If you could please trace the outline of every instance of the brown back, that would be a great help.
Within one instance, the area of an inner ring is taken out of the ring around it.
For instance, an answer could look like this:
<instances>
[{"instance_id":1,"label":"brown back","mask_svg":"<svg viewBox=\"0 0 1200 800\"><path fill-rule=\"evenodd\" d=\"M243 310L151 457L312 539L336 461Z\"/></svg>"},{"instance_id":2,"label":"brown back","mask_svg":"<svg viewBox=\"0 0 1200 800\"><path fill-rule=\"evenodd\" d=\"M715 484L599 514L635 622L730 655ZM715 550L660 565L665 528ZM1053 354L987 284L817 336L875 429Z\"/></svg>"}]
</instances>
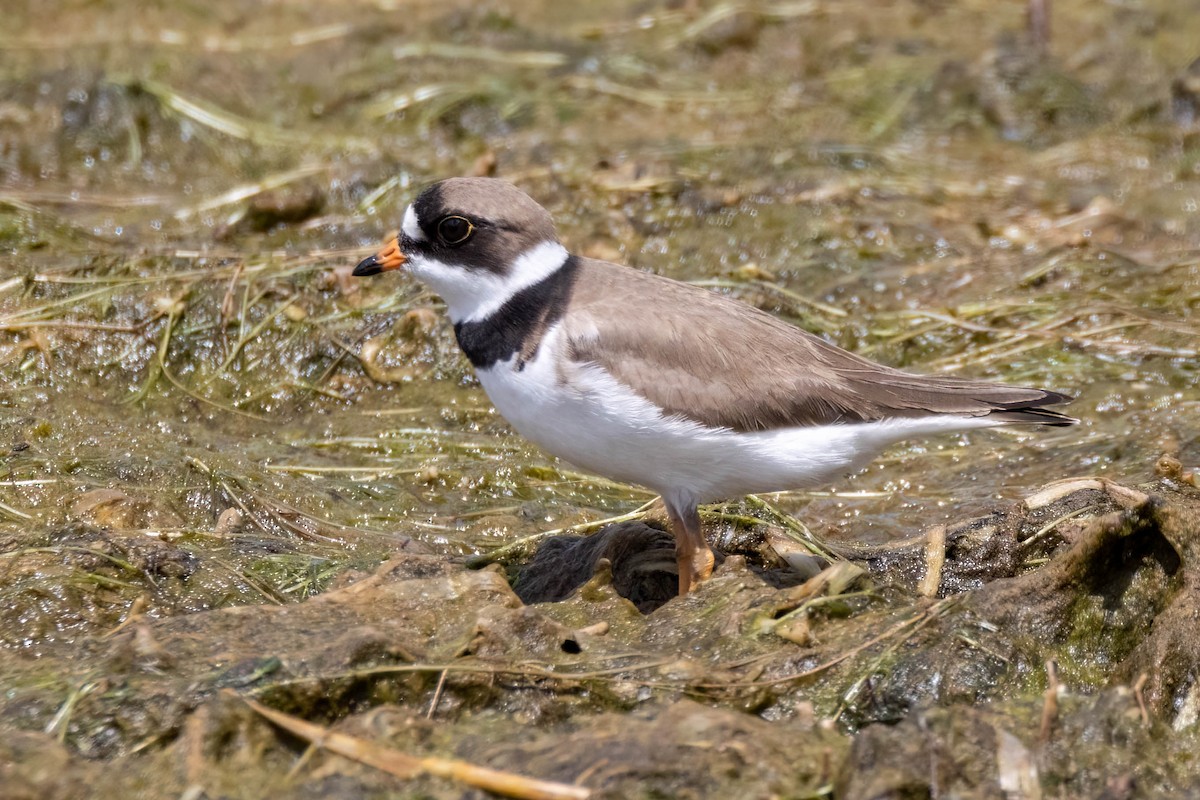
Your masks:
<instances>
[{"instance_id":1,"label":"brown back","mask_svg":"<svg viewBox=\"0 0 1200 800\"><path fill-rule=\"evenodd\" d=\"M1055 392L946 377L914 375L870 362L751 306L703 289L605 262L581 259L566 330L574 360L598 363L621 382L666 411L707 425L746 431L942 414L978 416L1000 413L1006 421L1069 425L1073 419L1040 407L1069 399Z\"/></svg>"}]
</instances>

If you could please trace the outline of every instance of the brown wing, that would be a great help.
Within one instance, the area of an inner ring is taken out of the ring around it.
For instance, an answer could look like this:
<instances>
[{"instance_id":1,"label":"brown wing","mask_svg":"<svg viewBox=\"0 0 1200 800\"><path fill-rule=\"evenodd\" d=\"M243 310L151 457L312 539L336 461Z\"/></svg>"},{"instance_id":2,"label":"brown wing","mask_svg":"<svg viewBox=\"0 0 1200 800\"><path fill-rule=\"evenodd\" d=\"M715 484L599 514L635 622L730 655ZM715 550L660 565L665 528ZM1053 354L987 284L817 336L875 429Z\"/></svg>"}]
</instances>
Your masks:
<instances>
[{"instance_id":1,"label":"brown wing","mask_svg":"<svg viewBox=\"0 0 1200 800\"><path fill-rule=\"evenodd\" d=\"M755 308L712 292L620 266L584 259L573 291L566 331L574 360L599 364L621 382L666 411L704 424L744 431L937 414L1000 415L1006 421L1066 425L1074 419L1041 407L1070 399L1054 392L944 377L909 374L865 360Z\"/></svg>"}]
</instances>

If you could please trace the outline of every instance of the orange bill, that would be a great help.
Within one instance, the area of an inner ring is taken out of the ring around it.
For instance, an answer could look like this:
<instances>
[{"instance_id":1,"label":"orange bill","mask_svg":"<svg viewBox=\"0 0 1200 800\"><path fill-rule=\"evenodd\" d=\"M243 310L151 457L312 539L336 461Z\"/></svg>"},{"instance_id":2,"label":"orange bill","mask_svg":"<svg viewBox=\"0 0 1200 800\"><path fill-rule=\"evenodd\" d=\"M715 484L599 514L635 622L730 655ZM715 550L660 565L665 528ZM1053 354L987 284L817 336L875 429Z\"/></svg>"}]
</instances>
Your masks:
<instances>
[{"instance_id":1,"label":"orange bill","mask_svg":"<svg viewBox=\"0 0 1200 800\"><path fill-rule=\"evenodd\" d=\"M392 237L384 248L377 253L361 261L351 273L355 276L369 276L400 268L405 264L406 258L400 249L398 237Z\"/></svg>"}]
</instances>

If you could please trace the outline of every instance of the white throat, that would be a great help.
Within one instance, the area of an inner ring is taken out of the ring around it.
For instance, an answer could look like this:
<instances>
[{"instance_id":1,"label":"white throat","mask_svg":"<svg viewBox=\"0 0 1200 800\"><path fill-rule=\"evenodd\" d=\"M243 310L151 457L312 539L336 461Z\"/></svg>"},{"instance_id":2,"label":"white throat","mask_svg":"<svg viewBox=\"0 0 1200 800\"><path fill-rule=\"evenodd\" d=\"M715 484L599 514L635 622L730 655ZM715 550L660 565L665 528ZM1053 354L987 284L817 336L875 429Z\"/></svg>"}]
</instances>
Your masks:
<instances>
[{"instance_id":1,"label":"white throat","mask_svg":"<svg viewBox=\"0 0 1200 800\"><path fill-rule=\"evenodd\" d=\"M501 274L451 265L420 255L410 256L406 266L410 272L443 298L446 304L451 321L455 323L476 321L490 316L518 292L541 281L562 267L569 257L567 250L557 241L545 241L524 252L513 263L505 274Z\"/></svg>"}]
</instances>

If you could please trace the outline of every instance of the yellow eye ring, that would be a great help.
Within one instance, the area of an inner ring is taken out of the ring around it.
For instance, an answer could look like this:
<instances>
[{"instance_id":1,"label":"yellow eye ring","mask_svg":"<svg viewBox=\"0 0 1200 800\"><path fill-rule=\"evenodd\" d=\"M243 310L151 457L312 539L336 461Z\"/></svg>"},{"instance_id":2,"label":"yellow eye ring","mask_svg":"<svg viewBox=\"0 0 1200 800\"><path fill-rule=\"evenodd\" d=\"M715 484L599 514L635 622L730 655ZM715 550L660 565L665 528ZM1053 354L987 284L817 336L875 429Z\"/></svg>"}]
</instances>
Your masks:
<instances>
[{"instance_id":1,"label":"yellow eye ring","mask_svg":"<svg viewBox=\"0 0 1200 800\"><path fill-rule=\"evenodd\" d=\"M443 218L438 222L437 229L438 236L445 244L453 246L463 243L473 234L475 227L469 219L456 215L452 215Z\"/></svg>"}]
</instances>

